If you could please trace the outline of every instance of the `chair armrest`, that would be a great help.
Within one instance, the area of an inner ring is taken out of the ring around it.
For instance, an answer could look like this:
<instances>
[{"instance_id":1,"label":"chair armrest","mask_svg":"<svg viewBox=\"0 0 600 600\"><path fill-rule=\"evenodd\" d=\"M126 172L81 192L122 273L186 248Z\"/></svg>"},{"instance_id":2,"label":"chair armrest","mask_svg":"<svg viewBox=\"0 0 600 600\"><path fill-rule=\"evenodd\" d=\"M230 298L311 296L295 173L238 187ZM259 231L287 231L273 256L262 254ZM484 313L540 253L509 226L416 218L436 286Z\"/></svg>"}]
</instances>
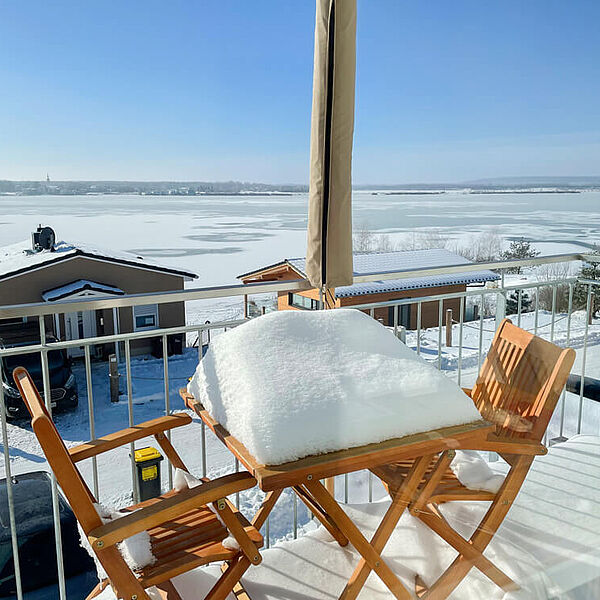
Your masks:
<instances>
[{"instance_id":1,"label":"chair armrest","mask_svg":"<svg viewBox=\"0 0 600 600\"><path fill-rule=\"evenodd\" d=\"M143 438L191 423L192 419L187 413L180 413L162 417L141 423L135 426L98 438L89 441L69 449L69 453L74 463L97 455Z\"/></svg>"},{"instance_id":2,"label":"chair armrest","mask_svg":"<svg viewBox=\"0 0 600 600\"><path fill-rule=\"evenodd\" d=\"M462 391L468 396L471 397L472 389L472 388L461 387Z\"/></svg>"},{"instance_id":3,"label":"chair armrest","mask_svg":"<svg viewBox=\"0 0 600 600\"><path fill-rule=\"evenodd\" d=\"M214 480L208 481L197 487L180 492L167 498L162 498L150 505L89 531L88 540L94 549L102 549L120 542L136 534L159 525L194 509L225 498L229 495L254 487L257 481L247 471L224 476Z\"/></svg>"},{"instance_id":4,"label":"chair armrest","mask_svg":"<svg viewBox=\"0 0 600 600\"><path fill-rule=\"evenodd\" d=\"M544 445L537 441L524 438L511 438L498 436L492 432L485 440L478 442L474 448L464 448L469 449L520 455L529 455L534 456L547 454L548 450Z\"/></svg>"}]
</instances>

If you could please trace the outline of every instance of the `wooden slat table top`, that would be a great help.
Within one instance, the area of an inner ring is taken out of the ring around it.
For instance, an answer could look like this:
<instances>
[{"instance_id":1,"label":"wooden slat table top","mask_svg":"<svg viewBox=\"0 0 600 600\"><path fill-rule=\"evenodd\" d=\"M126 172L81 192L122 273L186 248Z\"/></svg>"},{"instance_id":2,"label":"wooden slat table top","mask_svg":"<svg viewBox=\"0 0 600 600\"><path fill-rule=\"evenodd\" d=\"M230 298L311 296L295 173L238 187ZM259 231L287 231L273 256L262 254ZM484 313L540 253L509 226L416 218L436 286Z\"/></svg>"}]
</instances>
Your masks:
<instances>
[{"instance_id":1,"label":"wooden slat table top","mask_svg":"<svg viewBox=\"0 0 600 600\"><path fill-rule=\"evenodd\" d=\"M315 480L369 468L394 461L440 452L447 449L474 448L478 440L482 441L496 428L493 424L480 420L462 425L447 427L343 450L317 455L310 456L294 461L277 465L265 465L258 462L241 442L229 433L221 424L214 420L205 408L183 387L179 392L187 407L193 410L240 461L257 480L260 488L264 491L277 490Z\"/></svg>"}]
</instances>

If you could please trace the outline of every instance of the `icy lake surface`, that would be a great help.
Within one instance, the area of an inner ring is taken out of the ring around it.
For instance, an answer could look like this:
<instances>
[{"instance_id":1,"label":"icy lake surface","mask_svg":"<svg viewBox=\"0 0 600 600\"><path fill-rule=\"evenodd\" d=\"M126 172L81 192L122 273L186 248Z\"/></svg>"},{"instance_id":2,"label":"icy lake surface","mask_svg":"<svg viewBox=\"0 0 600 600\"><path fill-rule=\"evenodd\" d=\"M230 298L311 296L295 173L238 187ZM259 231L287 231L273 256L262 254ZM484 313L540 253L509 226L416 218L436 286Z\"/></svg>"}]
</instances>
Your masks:
<instances>
[{"instance_id":1,"label":"icy lake surface","mask_svg":"<svg viewBox=\"0 0 600 600\"><path fill-rule=\"evenodd\" d=\"M237 275L284 258L304 255L306 244L307 193L278 196L146 196L132 195L0 197L0 239L3 245L27 239L38 223L53 226L59 239L83 241L120 250L130 250L162 262L196 272L201 277L194 285L220 285L234 282ZM547 254L584 247L600 239L600 192L471 194L456 192L441 194L394 194L389 192L354 191L354 222L358 225L367 224L370 229L389 234L394 241L400 241L418 230L436 228L444 235L459 239L494 228L507 239L523 236L532 239L538 249Z\"/></svg>"}]
</instances>

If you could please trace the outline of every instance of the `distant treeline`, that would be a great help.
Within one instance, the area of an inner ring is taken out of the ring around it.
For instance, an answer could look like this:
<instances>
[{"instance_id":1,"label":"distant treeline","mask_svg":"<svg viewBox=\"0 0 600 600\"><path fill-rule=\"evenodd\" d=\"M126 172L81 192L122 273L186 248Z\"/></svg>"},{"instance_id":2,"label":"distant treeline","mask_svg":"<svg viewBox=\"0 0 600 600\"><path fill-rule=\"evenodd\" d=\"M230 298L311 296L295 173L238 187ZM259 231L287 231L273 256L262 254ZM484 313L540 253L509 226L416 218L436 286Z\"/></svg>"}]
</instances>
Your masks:
<instances>
[{"instance_id":1,"label":"distant treeline","mask_svg":"<svg viewBox=\"0 0 600 600\"><path fill-rule=\"evenodd\" d=\"M0 180L0 195L14 194L21 195L75 195L98 194L129 194L194 196L199 195L266 194L288 194L308 191L308 184L271 184L235 181L213 182L180 182L172 181L150 182L122 181L20 181ZM555 193L595 189L600 189L600 177L559 177L546 179L538 178L514 178L481 180L470 182L450 183L380 184L354 184L353 190L368 190L374 193L440 193L457 190L468 190L472 193L483 193L491 191L512 193L551 192Z\"/></svg>"}]
</instances>

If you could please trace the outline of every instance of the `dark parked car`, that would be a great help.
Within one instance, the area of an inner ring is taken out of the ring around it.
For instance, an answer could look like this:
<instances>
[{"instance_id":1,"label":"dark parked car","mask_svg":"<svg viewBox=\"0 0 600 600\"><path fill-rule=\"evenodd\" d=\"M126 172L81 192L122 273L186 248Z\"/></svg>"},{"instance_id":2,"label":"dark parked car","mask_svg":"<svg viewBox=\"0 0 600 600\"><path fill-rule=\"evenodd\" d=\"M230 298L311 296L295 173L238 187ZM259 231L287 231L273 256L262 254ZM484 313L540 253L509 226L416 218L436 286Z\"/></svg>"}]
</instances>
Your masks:
<instances>
[{"instance_id":1,"label":"dark parked car","mask_svg":"<svg viewBox=\"0 0 600 600\"><path fill-rule=\"evenodd\" d=\"M13 493L22 585L27 600L49 600L58 598L57 569L51 493L51 479L47 472L32 472L12 477ZM97 582L96 570L92 559L80 545L76 519L66 501L59 492L59 506L65 574L69 598L85 598ZM8 505L6 478L0 481L0 598L15 598L16 589Z\"/></svg>"},{"instance_id":2,"label":"dark parked car","mask_svg":"<svg viewBox=\"0 0 600 600\"><path fill-rule=\"evenodd\" d=\"M12 372L17 366L22 366L28 370L41 393L44 389L43 382L41 359L39 353L30 353L5 357L0 360L2 383L8 416L12 418L22 418L28 416L27 410L13 381ZM48 352L48 361L51 392L51 404L53 409L58 411L76 407L78 403L78 394L76 380L71 368L71 363L65 350L54 349ZM32 342L10 343L0 339L0 347L17 347L26 345ZM48 341L57 341L49 337Z\"/></svg>"}]
</instances>

